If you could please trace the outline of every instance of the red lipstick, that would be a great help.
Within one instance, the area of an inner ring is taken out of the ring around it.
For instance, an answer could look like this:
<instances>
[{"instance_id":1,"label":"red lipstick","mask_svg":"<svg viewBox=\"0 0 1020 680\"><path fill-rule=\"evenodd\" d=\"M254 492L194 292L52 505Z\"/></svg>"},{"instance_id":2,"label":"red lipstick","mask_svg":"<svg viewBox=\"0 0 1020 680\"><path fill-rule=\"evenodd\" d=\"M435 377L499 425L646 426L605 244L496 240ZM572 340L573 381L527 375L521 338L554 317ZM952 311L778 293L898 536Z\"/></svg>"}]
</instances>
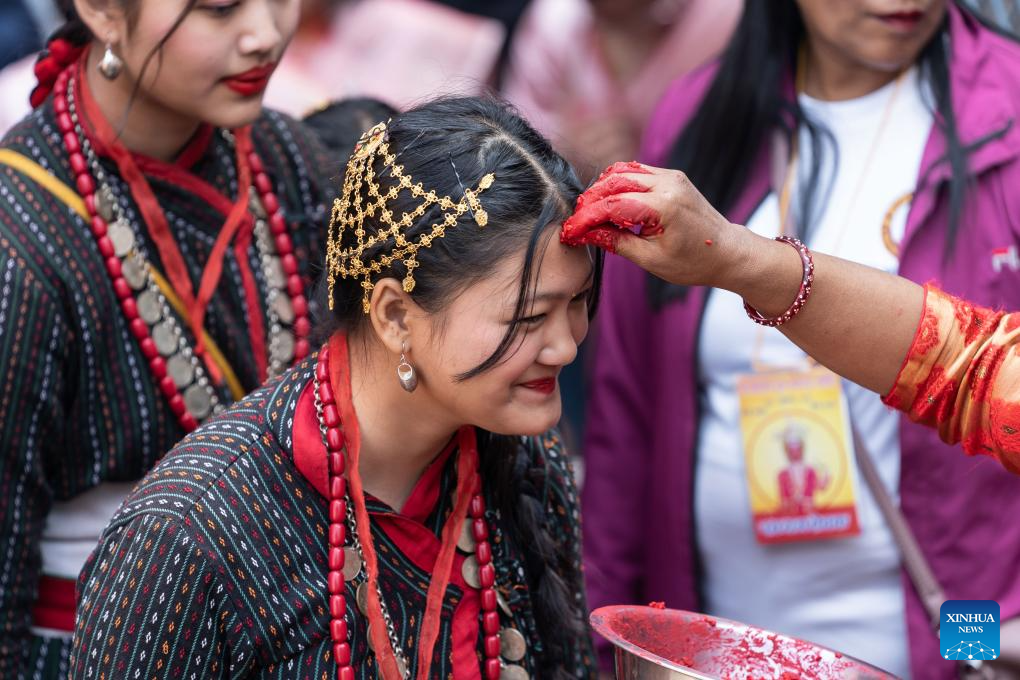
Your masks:
<instances>
[{"instance_id":1,"label":"red lipstick","mask_svg":"<svg viewBox=\"0 0 1020 680\"><path fill-rule=\"evenodd\" d=\"M912 31L917 28L924 16L924 13L920 11L904 11L879 15L878 18L895 31L904 33Z\"/></svg>"},{"instance_id":2,"label":"red lipstick","mask_svg":"<svg viewBox=\"0 0 1020 680\"><path fill-rule=\"evenodd\" d=\"M525 388L534 390L543 394L550 394L556 390L556 379L552 377L534 380L524 383L519 384Z\"/></svg>"},{"instance_id":3,"label":"red lipstick","mask_svg":"<svg viewBox=\"0 0 1020 680\"><path fill-rule=\"evenodd\" d=\"M250 97L260 94L266 89L269 79L276 67L277 63L271 63L266 65L253 68L241 73L226 77L221 79L227 87L244 97Z\"/></svg>"}]
</instances>

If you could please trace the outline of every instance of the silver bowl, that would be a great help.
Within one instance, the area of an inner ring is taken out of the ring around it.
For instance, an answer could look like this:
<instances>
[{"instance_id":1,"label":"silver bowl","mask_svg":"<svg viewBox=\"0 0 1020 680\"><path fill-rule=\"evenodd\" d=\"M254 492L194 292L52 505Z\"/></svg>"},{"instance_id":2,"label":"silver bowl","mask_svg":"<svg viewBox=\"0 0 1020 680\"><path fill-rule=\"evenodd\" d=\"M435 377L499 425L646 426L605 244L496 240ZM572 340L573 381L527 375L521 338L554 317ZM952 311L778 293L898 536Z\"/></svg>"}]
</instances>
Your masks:
<instances>
[{"instance_id":1,"label":"silver bowl","mask_svg":"<svg viewBox=\"0 0 1020 680\"><path fill-rule=\"evenodd\" d=\"M763 678L782 680L888 680L897 677L875 667L832 650L791 637L736 622L686 611L636 606L610 606L595 610L590 616L594 630L614 644L616 680L759 680Z\"/></svg>"}]
</instances>

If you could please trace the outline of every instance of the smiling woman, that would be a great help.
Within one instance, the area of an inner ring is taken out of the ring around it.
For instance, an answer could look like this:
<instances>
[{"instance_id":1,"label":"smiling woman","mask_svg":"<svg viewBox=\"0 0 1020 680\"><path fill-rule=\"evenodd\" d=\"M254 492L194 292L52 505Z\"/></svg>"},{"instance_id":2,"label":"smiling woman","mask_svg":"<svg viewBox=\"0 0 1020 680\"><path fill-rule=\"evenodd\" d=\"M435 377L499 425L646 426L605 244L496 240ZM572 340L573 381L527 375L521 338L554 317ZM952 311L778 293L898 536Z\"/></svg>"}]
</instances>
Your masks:
<instances>
[{"instance_id":1,"label":"smiling woman","mask_svg":"<svg viewBox=\"0 0 1020 680\"><path fill-rule=\"evenodd\" d=\"M0 369L0 487L3 497L0 520L0 677L67 678L74 605L74 581L104 527L133 484L188 431L309 353L311 264L319 260L318 228L325 210L328 169L324 155L303 128L286 117L262 109L262 92L298 21L298 0L61 0L66 20L36 68L35 110L0 142Z\"/></svg>"},{"instance_id":2,"label":"smiling woman","mask_svg":"<svg viewBox=\"0 0 1020 680\"><path fill-rule=\"evenodd\" d=\"M113 520L82 574L72 677L195 677L276 678L354 678L585 678L594 671L580 566L578 500L554 425L561 415L556 375L574 358L593 310L602 266L597 252L561 245L556 237L580 190L574 171L511 109L492 101L470 98L434 101L370 129L355 148L330 222L321 297L320 351L183 440L137 487Z\"/></svg>"}]
</instances>

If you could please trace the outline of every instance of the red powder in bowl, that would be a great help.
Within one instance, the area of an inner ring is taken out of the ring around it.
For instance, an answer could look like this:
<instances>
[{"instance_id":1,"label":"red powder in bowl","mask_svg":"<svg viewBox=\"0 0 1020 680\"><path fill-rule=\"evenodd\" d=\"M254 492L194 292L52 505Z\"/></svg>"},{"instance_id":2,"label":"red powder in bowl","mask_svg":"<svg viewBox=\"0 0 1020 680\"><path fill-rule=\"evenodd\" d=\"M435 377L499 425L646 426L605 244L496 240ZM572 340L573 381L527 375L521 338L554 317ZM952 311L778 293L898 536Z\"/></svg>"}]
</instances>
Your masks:
<instances>
[{"instance_id":1,"label":"red powder in bowl","mask_svg":"<svg viewBox=\"0 0 1020 680\"><path fill-rule=\"evenodd\" d=\"M726 620L690 612L646 607L623 606L602 608L592 613L592 623L596 631L624 650L648 661L676 669L690 669L705 675L726 680L756 680L760 678L778 678L782 680L804 680L885 679L894 677L866 664L804 641Z\"/></svg>"}]
</instances>

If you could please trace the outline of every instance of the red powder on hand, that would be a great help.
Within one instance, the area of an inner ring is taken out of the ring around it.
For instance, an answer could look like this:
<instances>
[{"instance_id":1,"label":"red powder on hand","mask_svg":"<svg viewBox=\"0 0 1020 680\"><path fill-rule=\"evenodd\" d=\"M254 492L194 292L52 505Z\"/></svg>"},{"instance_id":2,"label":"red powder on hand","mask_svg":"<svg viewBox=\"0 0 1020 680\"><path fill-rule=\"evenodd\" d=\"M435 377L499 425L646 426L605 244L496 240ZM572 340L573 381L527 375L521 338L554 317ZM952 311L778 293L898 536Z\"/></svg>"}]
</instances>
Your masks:
<instances>
[{"instance_id":1,"label":"red powder on hand","mask_svg":"<svg viewBox=\"0 0 1020 680\"><path fill-rule=\"evenodd\" d=\"M648 606L654 609L663 610L665 609L665 603L660 601L654 601L650 602Z\"/></svg>"}]
</instances>

